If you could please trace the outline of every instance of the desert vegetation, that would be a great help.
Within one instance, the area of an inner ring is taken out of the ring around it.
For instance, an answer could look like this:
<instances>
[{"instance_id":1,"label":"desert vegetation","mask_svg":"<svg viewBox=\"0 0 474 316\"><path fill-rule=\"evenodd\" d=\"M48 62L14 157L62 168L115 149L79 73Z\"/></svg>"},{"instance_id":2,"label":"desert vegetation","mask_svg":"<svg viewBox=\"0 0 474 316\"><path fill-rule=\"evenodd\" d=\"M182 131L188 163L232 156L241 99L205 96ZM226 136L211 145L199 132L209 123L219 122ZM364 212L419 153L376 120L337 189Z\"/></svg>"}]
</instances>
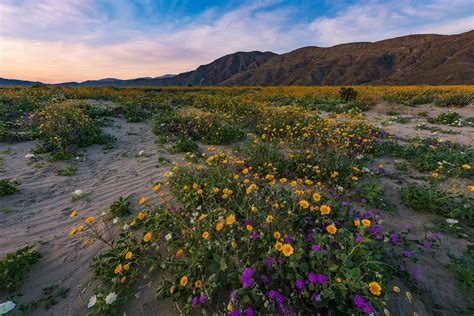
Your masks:
<instances>
[{"instance_id":1,"label":"desert vegetation","mask_svg":"<svg viewBox=\"0 0 474 316\"><path fill-rule=\"evenodd\" d=\"M473 293L472 241L474 221L474 158L472 122L474 89L470 86L253 87L137 87L133 88L91 87L70 88L35 86L27 88L0 88L0 149L3 166L0 179L0 228L17 229L40 214L32 210L38 205L52 214L48 219L56 222L45 234L24 233L29 245L12 249L14 236L3 235L0 257L0 311L33 313L40 309L62 313L71 305L79 314L104 315L124 313L146 302L160 302L155 311L174 314L209 313L237 315L282 314L360 315L365 314L389 315L472 314L474 307L470 299ZM59 276L40 292L23 296L35 282L33 275L47 272L48 255L65 252L65 266L78 259L81 263L69 289ZM27 197L37 189L27 182L41 183L47 177L61 181L61 194L38 192L34 200ZM54 243L62 243L73 246L61 251ZM148 139L141 147L126 147L139 143L140 137ZM103 159L102 169L94 169L94 161ZM113 189L100 191L103 185ZM125 180L118 176L129 173Z\"/></svg>"}]
</instances>

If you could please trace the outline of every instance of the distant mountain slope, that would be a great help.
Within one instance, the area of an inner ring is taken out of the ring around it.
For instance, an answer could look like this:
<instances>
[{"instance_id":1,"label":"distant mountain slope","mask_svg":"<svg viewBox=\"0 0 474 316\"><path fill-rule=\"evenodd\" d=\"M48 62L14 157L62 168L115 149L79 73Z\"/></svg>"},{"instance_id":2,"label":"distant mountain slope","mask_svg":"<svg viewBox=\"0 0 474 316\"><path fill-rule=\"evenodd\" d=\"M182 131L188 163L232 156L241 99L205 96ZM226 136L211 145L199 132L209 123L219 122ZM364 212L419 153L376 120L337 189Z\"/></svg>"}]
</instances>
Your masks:
<instances>
[{"instance_id":1,"label":"distant mountain slope","mask_svg":"<svg viewBox=\"0 0 474 316\"><path fill-rule=\"evenodd\" d=\"M371 43L353 43L339 45L327 48L313 47L306 47L284 54L276 56L258 68L239 73L222 83L236 85L345 85L368 84L474 84L474 30L458 35L412 35Z\"/></svg>"},{"instance_id":2,"label":"distant mountain slope","mask_svg":"<svg viewBox=\"0 0 474 316\"><path fill-rule=\"evenodd\" d=\"M42 84L41 82L37 82L21 80L11 79L0 78L0 86L30 86L36 84Z\"/></svg>"},{"instance_id":3,"label":"distant mountain slope","mask_svg":"<svg viewBox=\"0 0 474 316\"><path fill-rule=\"evenodd\" d=\"M277 54L270 52L251 51L253 52L238 52L224 56L206 65L199 66L196 70L179 74L171 78L153 80L149 81L158 85L218 85L236 74L256 69Z\"/></svg>"}]
</instances>

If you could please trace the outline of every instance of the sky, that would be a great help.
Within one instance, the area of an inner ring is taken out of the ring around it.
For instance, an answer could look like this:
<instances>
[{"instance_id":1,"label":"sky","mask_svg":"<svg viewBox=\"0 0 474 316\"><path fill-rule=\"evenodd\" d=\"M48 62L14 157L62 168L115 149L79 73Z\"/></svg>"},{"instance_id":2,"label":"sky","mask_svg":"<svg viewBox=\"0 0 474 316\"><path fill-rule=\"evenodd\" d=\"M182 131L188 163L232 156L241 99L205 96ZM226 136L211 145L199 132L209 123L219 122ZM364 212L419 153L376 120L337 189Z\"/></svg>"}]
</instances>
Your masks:
<instances>
[{"instance_id":1,"label":"sky","mask_svg":"<svg viewBox=\"0 0 474 316\"><path fill-rule=\"evenodd\" d=\"M305 46L316 46L325 47L343 43L359 41L374 41L415 33L455 34L474 29L474 5L472 0L433 0L421 1L391 0L308 0L280 1L276 0L228 1L118 0L0 0L0 77L55 83L60 82L107 78L126 79L174 74L195 69L199 65L209 63L224 55L239 51L269 51L283 53Z\"/></svg>"}]
</instances>

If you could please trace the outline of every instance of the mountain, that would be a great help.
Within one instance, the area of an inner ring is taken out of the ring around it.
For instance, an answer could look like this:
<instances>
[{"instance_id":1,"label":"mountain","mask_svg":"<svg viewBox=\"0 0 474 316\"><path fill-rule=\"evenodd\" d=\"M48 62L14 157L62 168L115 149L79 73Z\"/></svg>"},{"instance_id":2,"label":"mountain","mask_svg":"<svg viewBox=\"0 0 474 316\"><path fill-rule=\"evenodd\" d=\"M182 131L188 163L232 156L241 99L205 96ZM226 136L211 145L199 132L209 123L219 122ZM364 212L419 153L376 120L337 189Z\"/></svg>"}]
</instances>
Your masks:
<instances>
[{"instance_id":1,"label":"mountain","mask_svg":"<svg viewBox=\"0 0 474 316\"><path fill-rule=\"evenodd\" d=\"M111 78L81 82L71 82L56 84L60 86L101 86L105 85L122 86L171 86L194 85L369 85L401 85L424 84L438 85L445 84L474 84L474 30L456 35L441 35L429 34L404 36L375 42L364 42L344 44L328 47L305 47L280 55L270 52L238 52L221 57L208 64L200 66L195 70L175 75L169 75L153 78L141 78L126 80ZM32 85L39 82L4 79L0 78L0 85Z\"/></svg>"},{"instance_id":2,"label":"mountain","mask_svg":"<svg viewBox=\"0 0 474 316\"><path fill-rule=\"evenodd\" d=\"M11 79L0 78L0 86L31 86L35 84L42 84L41 82L37 82L21 80Z\"/></svg>"},{"instance_id":3,"label":"mountain","mask_svg":"<svg viewBox=\"0 0 474 316\"><path fill-rule=\"evenodd\" d=\"M238 52L224 56L206 65L199 66L196 70L179 74L174 77L150 81L150 83L154 82L159 85L217 85L237 74L240 73L257 69L263 64L276 55L276 53L268 52L251 51L253 52Z\"/></svg>"},{"instance_id":4,"label":"mountain","mask_svg":"<svg viewBox=\"0 0 474 316\"><path fill-rule=\"evenodd\" d=\"M106 78L98 80L90 80L82 82L68 82L56 84L54 85L61 86L103 86L107 85L116 86L139 85L154 85L151 81L162 79L171 78L175 76L171 74L168 74L154 78L150 77L145 77L133 79L125 80L113 78Z\"/></svg>"},{"instance_id":5,"label":"mountain","mask_svg":"<svg viewBox=\"0 0 474 316\"><path fill-rule=\"evenodd\" d=\"M443 84L474 84L474 30L458 35L411 35L375 42L354 43L338 45L329 48L313 47L304 47L285 54L276 56L258 68L239 73L220 84L233 85L339 85L380 84L395 85L428 84L436 85Z\"/></svg>"}]
</instances>

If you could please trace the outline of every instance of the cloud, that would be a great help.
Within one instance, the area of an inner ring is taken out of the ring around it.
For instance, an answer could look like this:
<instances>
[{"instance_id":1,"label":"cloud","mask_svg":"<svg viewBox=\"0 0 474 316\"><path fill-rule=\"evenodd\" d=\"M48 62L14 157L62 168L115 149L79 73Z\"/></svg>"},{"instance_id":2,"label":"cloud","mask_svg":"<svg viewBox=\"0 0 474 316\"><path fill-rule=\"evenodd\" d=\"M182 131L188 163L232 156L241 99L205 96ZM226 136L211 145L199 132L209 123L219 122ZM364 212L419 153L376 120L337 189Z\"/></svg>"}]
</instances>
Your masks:
<instances>
[{"instance_id":1,"label":"cloud","mask_svg":"<svg viewBox=\"0 0 474 316\"><path fill-rule=\"evenodd\" d=\"M282 53L307 45L325 46L354 41L372 41L412 33L457 33L468 30L472 22L472 11L467 0L451 0L447 5L445 1L376 1L360 2L347 6L337 1L339 10L332 16L326 16L321 12L303 12L307 15L320 14L307 19L297 19L302 13L298 6L274 0L251 1L231 7L212 6L192 16L167 16L168 10L162 10L159 3L147 0L135 1L116 0L112 1L72 0L5 0L0 3L0 76L5 77L49 82L76 81L114 77L123 79L183 72L235 51L266 50ZM141 11L138 3L145 4L145 9ZM178 9L179 5L171 3L172 7Z\"/></svg>"},{"instance_id":2,"label":"cloud","mask_svg":"<svg viewBox=\"0 0 474 316\"><path fill-rule=\"evenodd\" d=\"M469 30L473 24L473 15L472 2L464 0L453 0L449 1L441 0L428 2L424 1L372 1L352 5L339 12L333 17L319 17L309 24L309 30L313 32L312 37L315 41L326 46L347 42L362 41L374 41L408 34L421 33L439 33L448 34L459 33Z\"/></svg>"}]
</instances>

